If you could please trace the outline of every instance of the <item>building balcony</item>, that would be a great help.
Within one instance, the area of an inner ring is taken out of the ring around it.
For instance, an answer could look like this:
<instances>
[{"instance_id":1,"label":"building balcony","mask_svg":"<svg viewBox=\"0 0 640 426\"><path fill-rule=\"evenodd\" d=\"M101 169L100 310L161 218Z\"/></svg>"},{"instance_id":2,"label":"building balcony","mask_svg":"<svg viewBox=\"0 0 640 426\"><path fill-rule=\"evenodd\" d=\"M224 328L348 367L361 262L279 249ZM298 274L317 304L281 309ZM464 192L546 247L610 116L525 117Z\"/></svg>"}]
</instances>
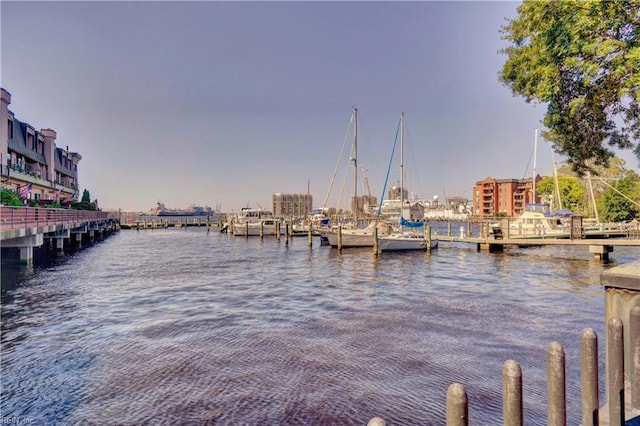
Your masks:
<instances>
[{"instance_id":1,"label":"building balcony","mask_svg":"<svg viewBox=\"0 0 640 426\"><path fill-rule=\"evenodd\" d=\"M0 175L4 178L8 178L19 181L53 189L56 190L61 190L67 192L77 192L79 187L75 184L58 181L53 182L42 178L36 174L16 165L10 166L0 165Z\"/></svg>"}]
</instances>

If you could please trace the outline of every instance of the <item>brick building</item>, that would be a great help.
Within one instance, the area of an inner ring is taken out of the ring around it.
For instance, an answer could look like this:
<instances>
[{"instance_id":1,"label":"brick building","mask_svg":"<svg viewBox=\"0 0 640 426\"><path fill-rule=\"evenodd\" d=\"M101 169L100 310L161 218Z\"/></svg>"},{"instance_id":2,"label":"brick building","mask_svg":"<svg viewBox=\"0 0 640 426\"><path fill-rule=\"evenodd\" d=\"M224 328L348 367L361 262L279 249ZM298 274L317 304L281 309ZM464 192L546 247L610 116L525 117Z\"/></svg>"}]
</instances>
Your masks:
<instances>
[{"instance_id":1,"label":"brick building","mask_svg":"<svg viewBox=\"0 0 640 426\"><path fill-rule=\"evenodd\" d=\"M492 216L496 213L503 213L510 217L518 216L524 211L527 204L540 202L537 194L534 201L533 196L533 178L519 179L495 179L488 177L476 183L473 189L473 211L475 216L483 217ZM538 175L536 178L536 183L542 178Z\"/></svg>"}]
</instances>

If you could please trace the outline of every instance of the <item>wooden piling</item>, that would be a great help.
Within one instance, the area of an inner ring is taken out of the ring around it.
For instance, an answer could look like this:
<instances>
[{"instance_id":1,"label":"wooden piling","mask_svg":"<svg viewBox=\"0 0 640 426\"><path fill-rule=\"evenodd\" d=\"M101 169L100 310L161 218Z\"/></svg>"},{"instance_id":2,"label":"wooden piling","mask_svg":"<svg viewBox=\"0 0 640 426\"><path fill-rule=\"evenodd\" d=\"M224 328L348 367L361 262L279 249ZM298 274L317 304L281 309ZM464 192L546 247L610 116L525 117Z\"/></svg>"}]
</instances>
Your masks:
<instances>
[{"instance_id":1,"label":"wooden piling","mask_svg":"<svg viewBox=\"0 0 640 426\"><path fill-rule=\"evenodd\" d=\"M453 383L448 388L446 400L446 426L468 426L468 404L467 395L464 386L459 383Z\"/></svg>"},{"instance_id":2,"label":"wooden piling","mask_svg":"<svg viewBox=\"0 0 640 426\"><path fill-rule=\"evenodd\" d=\"M378 255L378 230L377 225L374 229L373 246L373 250L375 255Z\"/></svg>"},{"instance_id":3,"label":"wooden piling","mask_svg":"<svg viewBox=\"0 0 640 426\"><path fill-rule=\"evenodd\" d=\"M342 248L342 226L339 226L338 229L338 233L337 238L338 236L337 246L338 250L341 250Z\"/></svg>"},{"instance_id":4,"label":"wooden piling","mask_svg":"<svg viewBox=\"0 0 640 426\"><path fill-rule=\"evenodd\" d=\"M566 426L566 399L565 364L565 355L564 350L561 344L557 342L552 342L547 349L547 375L548 397L548 420L547 424L550 426Z\"/></svg>"},{"instance_id":5,"label":"wooden piling","mask_svg":"<svg viewBox=\"0 0 640 426\"><path fill-rule=\"evenodd\" d=\"M312 247L313 235L312 226L311 222L309 225L308 232L308 246L311 247Z\"/></svg>"},{"instance_id":6,"label":"wooden piling","mask_svg":"<svg viewBox=\"0 0 640 426\"><path fill-rule=\"evenodd\" d=\"M599 420L598 367L597 336L593 329L589 328L585 328L582 332L581 339L581 356L582 360L581 367L581 390L582 412L582 426L599 426Z\"/></svg>"},{"instance_id":7,"label":"wooden piling","mask_svg":"<svg viewBox=\"0 0 640 426\"><path fill-rule=\"evenodd\" d=\"M608 321L607 328L607 349L608 359L606 360L607 394L607 402L609 410L609 416L610 426L622 426L625 424L624 415L625 411L624 392L624 367L623 322L618 318L612 318Z\"/></svg>"},{"instance_id":8,"label":"wooden piling","mask_svg":"<svg viewBox=\"0 0 640 426\"><path fill-rule=\"evenodd\" d=\"M430 252L431 250L432 238L431 227L430 225L426 225L425 228L425 235L427 242L427 251Z\"/></svg>"},{"instance_id":9,"label":"wooden piling","mask_svg":"<svg viewBox=\"0 0 640 426\"><path fill-rule=\"evenodd\" d=\"M520 365L515 360L509 360L504 363L503 370L503 422L504 426L523 426L523 402L522 379L522 373Z\"/></svg>"}]
</instances>

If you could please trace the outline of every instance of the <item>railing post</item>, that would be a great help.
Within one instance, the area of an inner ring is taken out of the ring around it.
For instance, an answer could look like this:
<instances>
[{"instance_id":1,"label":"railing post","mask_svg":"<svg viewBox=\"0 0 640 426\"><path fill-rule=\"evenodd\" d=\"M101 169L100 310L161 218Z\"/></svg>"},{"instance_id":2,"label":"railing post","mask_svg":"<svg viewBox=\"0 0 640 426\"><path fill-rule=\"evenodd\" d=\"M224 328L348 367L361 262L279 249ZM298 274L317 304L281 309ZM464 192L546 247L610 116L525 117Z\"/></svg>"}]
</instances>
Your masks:
<instances>
[{"instance_id":1,"label":"railing post","mask_svg":"<svg viewBox=\"0 0 640 426\"><path fill-rule=\"evenodd\" d=\"M504 363L503 370L503 422L504 426L523 426L523 409L522 386L522 374L520 365L515 360L509 360Z\"/></svg>"},{"instance_id":2,"label":"railing post","mask_svg":"<svg viewBox=\"0 0 640 426\"><path fill-rule=\"evenodd\" d=\"M582 426L599 426L599 405L598 368L597 335L591 328L586 328L582 331L581 340L581 387L582 409Z\"/></svg>"},{"instance_id":3,"label":"railing post","mask_svg":"<svg viewBox=\"0 0 640 426\"><path fill-rule=\"evenodd\" d=\"M623 322L618 318L611 318L607 324L607 352L609 356L606 367L607 379L608 384L607 393L607 402L609 410L609 420L611 426L621 426L625 424L624 415L625 411L624 400L624 355L623 332Z\"/></svg>"},{"instance_id":4,"label":"railing post","mask_svg":"<svg viewBox=\"0 0 640 426\"><path fill-rule=\"evenodd\" d=\"M464 386L459 383L454 383L449 386L447 393L446 421L446 426L468 426L468 404L467 395Z\"/></svg>"},{"instance_id":5,"label":"railing post","mask_svg":"<svg viewBox=\"0 0 640 426\"><path fill-rule=\"evenodd\" d=\"M565 355L564 350L561 344L557 342L552 342L547 349L547 368L548 402L548 426L566 426L566 398L565 375Z\"/></svg>"}]
</instances>

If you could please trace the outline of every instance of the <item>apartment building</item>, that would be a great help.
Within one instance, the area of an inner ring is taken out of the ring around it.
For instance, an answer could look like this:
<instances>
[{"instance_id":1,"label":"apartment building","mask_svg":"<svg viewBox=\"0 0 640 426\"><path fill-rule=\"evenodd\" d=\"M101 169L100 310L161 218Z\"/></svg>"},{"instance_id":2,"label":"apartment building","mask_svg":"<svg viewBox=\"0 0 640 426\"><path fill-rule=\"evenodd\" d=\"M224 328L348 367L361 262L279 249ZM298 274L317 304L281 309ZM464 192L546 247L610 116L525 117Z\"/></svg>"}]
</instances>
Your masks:
<instances>
[{"instance_id":1,"label":"apartment building","mask_svg":"<svg viewBox=\"0 0 640 426\"><path fill-rule=\"evenodd\" d=\"M79 190L78 177L78 164L82 157L76 152L71 152L68 147L62 148L56 146L56 132L49 128L38 130L27 122L19 120L9 108L11 101L11 95L5 88L0 88L1 95L0 114L0 186L18 191L31 185L26 197L33 200L41 200L45 203L63 200L73 194L77 195Z\"/></svg>"},{"instance_id":2,"label":"apartment building","mask_svg":"<svg viewBox=\"0 0 640 426\"><path fill-rule=\"evenodd\" d=\"M538 203L540 199L536 194L534 201L533 186L533 178L519 179L495 179L489 177L476 183L473 189L473 211L475 216L484 217L494 216L497 213L505 214L510 217L519 216L525 209L527 204L532 203ZM538 175L536 178L536 183L542 178Z\"/></svg>"},{"instance_id":3,"label":"apartment building","mask_svg":"<svg viewBox=\"0 0 640 426\"><path fill-rule=\"evenodd\" d=\"M292 217L297 218L304 218L310 213L313 207L313 202L312 195L307 193L301 194L291 194L275 193L272 198L273 202L273 212L276 217L288 218Z\"/></svg>"}]
</instances>

